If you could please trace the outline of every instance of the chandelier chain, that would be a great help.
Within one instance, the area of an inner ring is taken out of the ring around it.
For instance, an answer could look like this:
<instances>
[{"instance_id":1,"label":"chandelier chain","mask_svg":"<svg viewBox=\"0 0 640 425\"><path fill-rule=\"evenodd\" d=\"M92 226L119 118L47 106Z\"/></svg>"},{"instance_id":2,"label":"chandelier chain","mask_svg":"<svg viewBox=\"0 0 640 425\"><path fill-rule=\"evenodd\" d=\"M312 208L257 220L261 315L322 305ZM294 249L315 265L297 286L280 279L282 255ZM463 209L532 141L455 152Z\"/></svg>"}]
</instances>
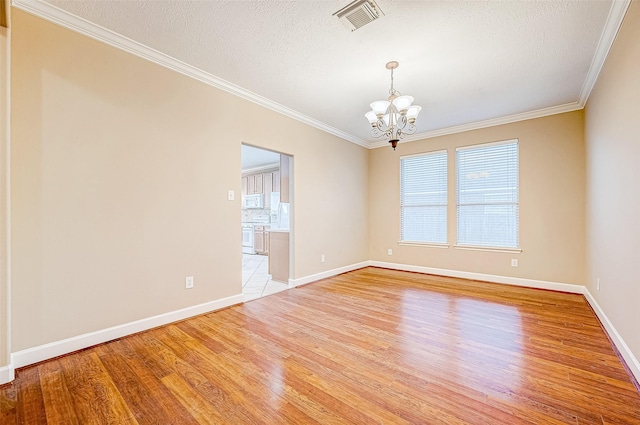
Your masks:
<instances>
[{"instance_id":1,"label":"chandelier chain","mask_svg":"<svg viewBox=\"0 0 640 425\"><path fill-rule=\"evenodd\" d=\"M401 94L399 92L395 90L394 85L394 78L393 74L394 72L394 68L391 68L391 86L389 90L389 93L391 96L396 95L396 96Z\"/></svg>"}]
</instances>

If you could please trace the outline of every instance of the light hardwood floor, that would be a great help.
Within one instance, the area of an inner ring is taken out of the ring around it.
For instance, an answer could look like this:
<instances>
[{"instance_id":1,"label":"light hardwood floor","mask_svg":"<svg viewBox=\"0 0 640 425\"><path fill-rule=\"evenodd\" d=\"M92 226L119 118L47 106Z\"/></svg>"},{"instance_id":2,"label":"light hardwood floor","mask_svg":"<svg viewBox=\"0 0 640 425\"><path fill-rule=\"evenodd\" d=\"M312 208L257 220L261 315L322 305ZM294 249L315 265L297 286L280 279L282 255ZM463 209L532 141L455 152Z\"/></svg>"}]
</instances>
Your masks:
<instances>
[{"instance_id":1,"label":"light hardwood floor","mask_svg":"<svg viewBox=\"0 0 640 425\"><path fill-rule=\"evenodd\" d=\"M640 396L583 296L380 269L365 268L250 302L124 338L16 371L17 380L0 388L0 416L2 424L313 424L577 424L640 424Z\"/></svg>"}]
</instances>

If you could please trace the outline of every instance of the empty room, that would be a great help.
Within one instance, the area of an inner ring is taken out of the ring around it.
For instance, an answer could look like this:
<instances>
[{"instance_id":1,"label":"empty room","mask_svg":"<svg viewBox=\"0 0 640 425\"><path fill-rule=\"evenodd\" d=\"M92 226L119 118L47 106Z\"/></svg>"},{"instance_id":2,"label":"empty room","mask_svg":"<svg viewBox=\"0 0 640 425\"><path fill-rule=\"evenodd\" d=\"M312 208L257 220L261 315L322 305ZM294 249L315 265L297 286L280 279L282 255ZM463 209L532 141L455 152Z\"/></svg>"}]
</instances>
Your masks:
<instances>
[{"instance_id":1,"label":"empty room","mask_svg":"<svg viewBox=\"0 0 640 425\"><path fill-rule=\"evenodd\" d=\"M441 1L341 0L305 1L247 0L0 0L0 424L640 424L640 189L640 0Z\"/></svg>"}]
</instances>

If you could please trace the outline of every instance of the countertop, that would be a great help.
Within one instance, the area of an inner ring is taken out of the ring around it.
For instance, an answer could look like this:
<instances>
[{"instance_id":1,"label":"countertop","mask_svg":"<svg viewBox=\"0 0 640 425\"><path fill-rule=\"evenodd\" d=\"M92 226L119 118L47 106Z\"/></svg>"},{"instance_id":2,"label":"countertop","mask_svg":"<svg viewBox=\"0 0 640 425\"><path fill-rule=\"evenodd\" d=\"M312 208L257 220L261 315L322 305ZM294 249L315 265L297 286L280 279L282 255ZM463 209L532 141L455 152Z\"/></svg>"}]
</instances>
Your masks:
<instances>
[{"instance_id":1,"label":"countertop","mask_svg":"<svg viewBox=\"0 0 640 425\"><path fill-rule=\"evenodd\" d=\"M274 232L280 232L284 233L286 232L290 232L290 228L278 228L275 223L253 222L242 222L242 225L263 226L269 227L265 231Z\"/></svg>"}]
</instances>

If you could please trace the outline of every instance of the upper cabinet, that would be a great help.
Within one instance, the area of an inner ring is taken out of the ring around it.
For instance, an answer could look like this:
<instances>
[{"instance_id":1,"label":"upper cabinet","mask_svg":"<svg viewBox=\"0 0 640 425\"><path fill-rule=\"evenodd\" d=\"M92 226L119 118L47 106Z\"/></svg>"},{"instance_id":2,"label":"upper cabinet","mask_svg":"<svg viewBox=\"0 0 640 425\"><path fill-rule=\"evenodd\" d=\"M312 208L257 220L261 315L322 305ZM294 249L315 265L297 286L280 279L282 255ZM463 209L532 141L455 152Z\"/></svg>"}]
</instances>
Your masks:
<instances>
[{"instance_id":1,"label":"upper cabinet","mask_svg":"<svg viewBox=\"0 0 640 425\"><path fill-rule=\"evenodd\" d=\"M259 194L263 193L263 174L255 174L247 176L247 190L246 194Z\"/></svg>"},{"instance_id":2,"label":"upper cabinet","mask_svg":"<svg viewBox=\"0 0 640 425\"><path fill-rule=\"evenodd\" d=\"M263 173L262 176L263 183L264 203L264 209L270 209L271 194L273 190L273 176L272 178L273 173Z\"/></svg>"},{"instance_id":3,"label":"upper cabinet","mask_svg":"<svg viewBox=\"0 0 640 425\"><path fill-rule=\"evenodd\" d=\"M281 183L280 178L280 172L276 170L277 171L270 172L251 174L242 177L242 196L256 194L264 194L264 202L263 204L265 209L269 209L271 200L271 192L280 192Z\"/></svg>"},{"instance_id":4,"label":"upper cabinet","mask_svg":"<svg viewBox=\"0 0 640 425\"><path fill-rule=\"evenodd\" d=\"M248 177L246 176L241 178L241 193L243 201L244 204L244 198L247 193L248 187Z\"/></svg>"},{"instance_id":5,"label":"upper cabinet","mask_svg":"<svg viewBox=\"0 0 640 425\"><path fill-rule=\"evenodd\" d=\"M263 174L254 174L242 177L242 196L246 195L259 194L264 193L264 183Z\"/></svg>"}]
</instances>

